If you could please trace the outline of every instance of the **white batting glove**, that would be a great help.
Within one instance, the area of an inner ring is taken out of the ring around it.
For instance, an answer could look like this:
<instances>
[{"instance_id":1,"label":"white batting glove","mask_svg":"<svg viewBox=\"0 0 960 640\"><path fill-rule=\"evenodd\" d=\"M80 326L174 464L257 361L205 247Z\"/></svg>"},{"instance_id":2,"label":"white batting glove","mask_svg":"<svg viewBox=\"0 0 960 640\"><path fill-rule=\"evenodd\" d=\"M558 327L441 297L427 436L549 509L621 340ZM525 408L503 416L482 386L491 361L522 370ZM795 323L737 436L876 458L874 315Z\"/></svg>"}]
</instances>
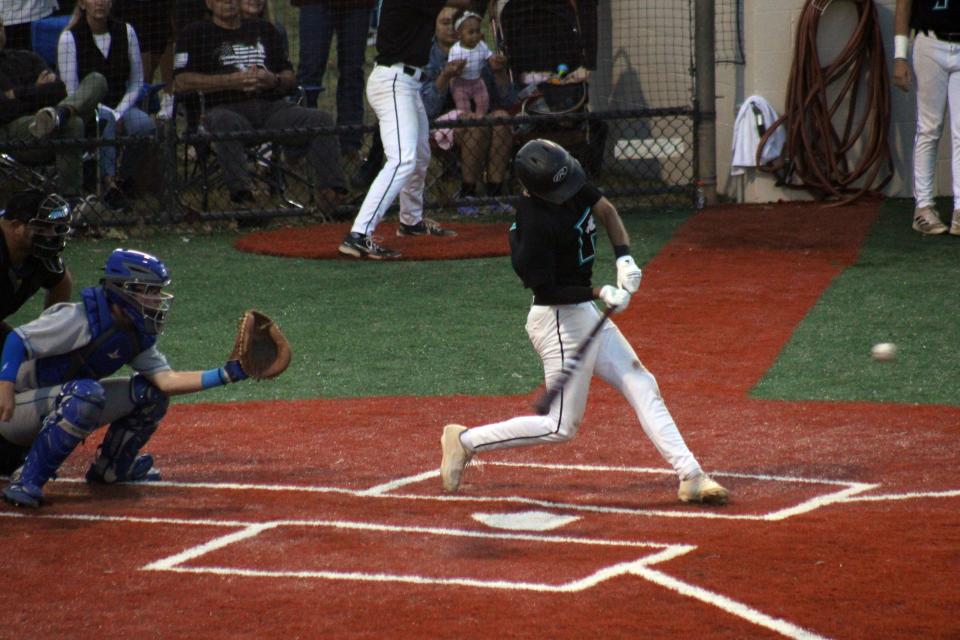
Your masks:
<instances>
[{"instance_id":1,"label":"white batting glove","mask_svg":"<svg viewBox=\"0 0 960 640\"><path fill-rule=\"evenodd\" d=\"M642 272L631 256L627 255L621 257L616 260L617 272L617 285L631 294L635 293L639 288L642 276Z\"/></svg>"},{"instance_id":2,"label":"white batting glove","mask_svg":"<svg viewBox=\"0 0 960 640\"><path fill-rule=\"evenodd\" d=\"M626 309L629 303L631 296L629 292L623 289L609 285L606 285L601 288L599 298L607 307L615 308L615 313L619 313Z\"/></svg>"}]
</instances>

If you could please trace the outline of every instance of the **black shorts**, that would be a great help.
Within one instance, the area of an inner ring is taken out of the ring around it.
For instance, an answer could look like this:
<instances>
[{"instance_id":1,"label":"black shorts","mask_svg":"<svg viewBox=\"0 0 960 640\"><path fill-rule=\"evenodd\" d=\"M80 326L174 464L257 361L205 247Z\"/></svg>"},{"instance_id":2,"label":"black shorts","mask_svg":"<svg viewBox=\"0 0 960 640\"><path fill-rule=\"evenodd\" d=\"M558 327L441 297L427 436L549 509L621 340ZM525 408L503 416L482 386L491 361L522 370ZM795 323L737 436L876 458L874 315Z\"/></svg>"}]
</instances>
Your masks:
<instances>
[{"instance_id":1,"label":"black shorts","mask_svg":"<svg viewBox=\"0 0 960 640\"><path fill-rule=\"evenodd\" d=\"M146 52L156 55L161 55L173 38L173 28L172 24L173 0L116 0L112 10L112 15L117 19L130 24L135 31L139 42L141 52Z\"/></svg>"}]
</instances>

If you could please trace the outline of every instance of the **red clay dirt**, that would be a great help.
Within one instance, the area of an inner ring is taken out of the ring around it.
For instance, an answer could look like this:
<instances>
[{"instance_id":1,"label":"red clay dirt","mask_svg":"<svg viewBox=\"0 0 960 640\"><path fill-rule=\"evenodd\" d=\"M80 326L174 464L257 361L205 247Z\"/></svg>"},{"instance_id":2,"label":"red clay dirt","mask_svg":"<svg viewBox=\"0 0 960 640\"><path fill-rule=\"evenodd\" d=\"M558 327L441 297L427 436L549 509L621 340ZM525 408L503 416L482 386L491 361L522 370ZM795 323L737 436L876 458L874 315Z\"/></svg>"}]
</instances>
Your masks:
<instances>
[{"instance_id":1,"label":"red clay dirt","mask_svg":"<svg viewBox=\"0 0 960 640\"><path fill-rule=\"evenodd\" d=\"M398 226L397 222L386 222L378 226L377 240L384 245L401 252L403 260L443 260L493 257L509 255L509 247L506 233L510 223L443 223L444 227L458 232L455 237L397 237L396 232ZM235 248L242 251L267 255L316 259L333 259L354 260L338 253L338 247L350 228L350 224L322 224L302 227L288 227L251 233L240 237L234 243Z\"/></svg>"},{"instance_id":2,"label":"red clay dirt","mask_svg":"<svg viewBox=\"0 0 960 640\"><path fill-rule=\"evenodd\" d=\"M497 452L468 467L460 495L444 496L436 476L439 431L446 422L477 424L528 411L529 397L379 398L175 406L151 445L170 485L91 488L78 480L97 443L91 441L66 464L65 479L49 485L50 504L38 513L0 511L0 528L9 595L0 637L291 638L563 638L710 637L958 638L960 555L957 407L755 400L746 395L831 280L855 259L861 242L877 213L876 201L842 209L805 205L708 209L691 218L645 270L642 290L617 322L655 375L685 438L702 463L733 491L733 501L722 509L678 504L675 483L621 398L597 382L579 436L566 446ZM579 518L550 531L493 529L477 520L480 514L513 514L530 509ZM675 557L645 564L637 560L673 550Z\"/></svg>"}]
</instances>

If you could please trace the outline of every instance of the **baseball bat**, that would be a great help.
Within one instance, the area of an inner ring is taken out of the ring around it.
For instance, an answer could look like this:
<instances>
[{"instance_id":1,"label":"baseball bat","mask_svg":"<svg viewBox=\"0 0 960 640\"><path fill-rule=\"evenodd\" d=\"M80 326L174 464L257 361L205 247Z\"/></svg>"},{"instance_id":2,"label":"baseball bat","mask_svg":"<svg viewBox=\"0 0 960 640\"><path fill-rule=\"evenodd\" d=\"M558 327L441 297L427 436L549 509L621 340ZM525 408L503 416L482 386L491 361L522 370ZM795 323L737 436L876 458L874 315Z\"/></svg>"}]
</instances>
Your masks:
<instances>
[{"instance_id":1,"label":"baseball bat","mask_svg":"<svg viewBox=\"0 0 960 640\"><path fill-rule=\"evenodd\" d=\"M617 307L608 307L603 313L593 328L571 357L567 359L558 377L550 387L544 390L532 405L537 415L546 415L555 399L563 390L574 373L579 369L582 357L590 346L608 318L616 311Z\"/></svg>"}]
</instances>

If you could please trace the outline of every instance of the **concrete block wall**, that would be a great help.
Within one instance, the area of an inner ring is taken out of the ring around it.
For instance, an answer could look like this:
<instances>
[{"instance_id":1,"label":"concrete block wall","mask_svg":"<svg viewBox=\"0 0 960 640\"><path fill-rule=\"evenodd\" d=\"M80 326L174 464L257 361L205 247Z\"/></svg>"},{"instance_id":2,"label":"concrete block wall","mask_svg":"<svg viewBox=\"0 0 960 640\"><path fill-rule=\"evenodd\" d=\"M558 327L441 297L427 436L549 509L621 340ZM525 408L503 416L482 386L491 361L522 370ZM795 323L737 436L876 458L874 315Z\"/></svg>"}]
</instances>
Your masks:
<instances>
[{"instance_id":1,"label":"concrete block wall","mask_svg":"<svg viewBox=\"0 0 960 640\"><path fill-rule=\"evenodd\" d=\"M746 97L756 94L765 97L780 114L784 110L787 81L792 63L796 30L805 0L745 0L744 29L745 65L719 64L717 68L717 110L718 190L724 196L747 202L810 199L806 192L777 188L771 175L750 170L744 177L730 176L730 168L733 127L737 110ZM884 191L888 196L912 197L912 155L916 108L914 91L906 95L891 84L891 103L890 142L896 175ZM857 15L855 6L848 2L834 1L829 4L820 22L819 49L822 60L828 60L845 46ZM875 0L886 49L888 73L892 68L894 0ZM937 170L937 192L941 195L951 195L949 121L941 141Z\"/></svg>"}]
</instances>

